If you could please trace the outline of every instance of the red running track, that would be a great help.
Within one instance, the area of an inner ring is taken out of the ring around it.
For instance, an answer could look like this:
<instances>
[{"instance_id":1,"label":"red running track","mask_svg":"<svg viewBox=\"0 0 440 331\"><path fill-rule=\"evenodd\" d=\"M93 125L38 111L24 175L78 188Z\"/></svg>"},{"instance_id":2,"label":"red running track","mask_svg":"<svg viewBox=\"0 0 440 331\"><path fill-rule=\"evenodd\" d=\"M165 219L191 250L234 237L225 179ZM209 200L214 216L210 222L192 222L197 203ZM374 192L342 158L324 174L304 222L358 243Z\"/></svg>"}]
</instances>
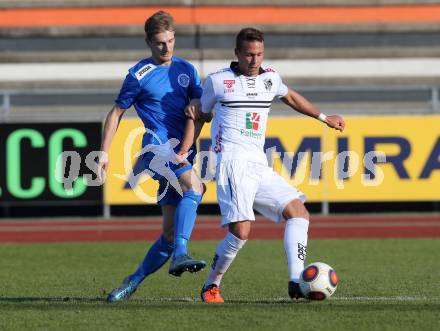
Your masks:
<instances>
[{"instance_id":1,"label":"red running track","mask_svg":"<svg viewBox=\"0 0 440 331\"><path fill-rule=\"evenodd\" d=\"M0 220L0 243L30 243L112 241L153 240L161 234L161 219L156 217L146 218L78 219ZM440 237L440 215L409 215L373 216L346 215L342 216L313 216L309 231L310 239L363 238L431 238ZM191 239L199 240L222 239L226 230L219 227L219 217L199 217ZM284 227L273 223L263 218L259 218L252 226L251 239L283 239Z\"/></svg>"}]
</instances>

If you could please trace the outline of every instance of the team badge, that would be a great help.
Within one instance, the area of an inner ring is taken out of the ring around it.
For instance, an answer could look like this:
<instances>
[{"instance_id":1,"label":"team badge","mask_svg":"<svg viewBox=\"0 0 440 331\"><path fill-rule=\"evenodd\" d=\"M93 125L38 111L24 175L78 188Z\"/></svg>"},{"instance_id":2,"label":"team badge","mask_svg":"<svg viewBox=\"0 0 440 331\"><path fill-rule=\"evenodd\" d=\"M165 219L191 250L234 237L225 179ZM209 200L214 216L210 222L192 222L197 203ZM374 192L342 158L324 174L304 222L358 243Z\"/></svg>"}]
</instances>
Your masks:
<instances>
[{"instance_id":1,"label":"team badge","mask_svg":"<svg viewBox=\"0 0 440 331\"><path fill-rule=\"evenodd\" d=\"M190 80L188 75L184 74L180 74L178 77L178 81L179 85L185 88L189 86L189 80Z\"/></svg>"},{"instance_id":2,"label":"team badge","mask_svg":"<svg viewBox=\"0 0 440 331\"><path fill-rule=\"evenodd\" d=\"M268 78L263 81L264 83L265 89L269 91L271 90L273 84L271 79L269 78Z\"/></svg>"}]
</instances>

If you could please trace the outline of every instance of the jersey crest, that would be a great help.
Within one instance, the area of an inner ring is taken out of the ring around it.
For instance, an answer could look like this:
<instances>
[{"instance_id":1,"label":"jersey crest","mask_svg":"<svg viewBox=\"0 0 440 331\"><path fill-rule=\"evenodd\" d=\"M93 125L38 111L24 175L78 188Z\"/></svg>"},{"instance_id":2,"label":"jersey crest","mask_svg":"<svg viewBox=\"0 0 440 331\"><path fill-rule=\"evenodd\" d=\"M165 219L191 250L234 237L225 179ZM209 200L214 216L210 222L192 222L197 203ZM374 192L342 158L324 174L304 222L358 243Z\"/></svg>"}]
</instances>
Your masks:
<instances>
[{"instance_id":1,"label":"jersey crest","mask_svg":"<svg viewBox=\"0 0 440 331\"><path fill-rule=\"evenodd\" d=\"M272 79L271 78L267 78L263 80L265 88L268 91L270 91L273 85Z\"/></svg>"},{"instance_id":2,"label":"jersey crest","mask_svg":"<svg viewBox=\"0 0 440 331\"><path fill-rule=\"evenodd\" d=\"M190 79L188 75L183 73L178 76L178 81L179 85L185 88L189 86L189 83Z\"/></svg>"}]
</instances>

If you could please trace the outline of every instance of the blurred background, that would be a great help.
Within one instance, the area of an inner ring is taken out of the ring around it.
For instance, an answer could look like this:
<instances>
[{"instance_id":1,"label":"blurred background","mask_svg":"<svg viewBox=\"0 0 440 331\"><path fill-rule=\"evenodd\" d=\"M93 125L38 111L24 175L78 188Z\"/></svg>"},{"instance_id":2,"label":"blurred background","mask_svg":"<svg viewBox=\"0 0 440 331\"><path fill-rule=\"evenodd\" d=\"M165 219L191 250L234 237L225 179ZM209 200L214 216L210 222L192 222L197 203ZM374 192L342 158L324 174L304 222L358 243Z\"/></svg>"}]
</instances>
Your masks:
<instances>
[{"instance_id":1,"label":"blurred background","mask_svg":"<svg viewBox=\"0 0 440 331\"><path fill-rule=\"evenodd\" d=\"M174 16L177 27L175 54L192 61L202 77L228 65L234 58L235 35L242 27L253 26L265 31L265 64L280 72L286 84L306 96L326 114L340 114L360 121L359 127L372 129L337 140L339 149L345 143L361 139L364 143L360 154L366 152L365 141L372 137L395 137L390 140L378 139L377 144L390 144L398 150L391 151L390 174L396 178L382 192L364 193L354 187L341 197L329 194L313 195L308 208L313 212L322 213L361 212L426 212L439 211L440 191L439 95L440 75L440 1L382 0L275 0L266 3L253 0L160 0L52 0L28 0L16 1L0 0L0 216L5 217L68 215L117 215L158 213L157 207L121 197L118 202L117 194L107 188L76 185L74 196L66 194L54 177L57 155L64 150L77 150L82 161L90 151L99 150L102 121L111 107L129 67L149 54L144 39L143 26L146 18L158 10L166 10ZM299 115L288 110L281 102L274 102L272 116L294 122ZM218 213L214 198L208 200L200 209L201 213ZM77 176L91 174L83 161ZM303 133L290 148L294 151L308 133ZM393 117L399 118L405 127L393 124ZM135 117L135 111L130 111L125 118Z\"/></svg>"}]
</instances>

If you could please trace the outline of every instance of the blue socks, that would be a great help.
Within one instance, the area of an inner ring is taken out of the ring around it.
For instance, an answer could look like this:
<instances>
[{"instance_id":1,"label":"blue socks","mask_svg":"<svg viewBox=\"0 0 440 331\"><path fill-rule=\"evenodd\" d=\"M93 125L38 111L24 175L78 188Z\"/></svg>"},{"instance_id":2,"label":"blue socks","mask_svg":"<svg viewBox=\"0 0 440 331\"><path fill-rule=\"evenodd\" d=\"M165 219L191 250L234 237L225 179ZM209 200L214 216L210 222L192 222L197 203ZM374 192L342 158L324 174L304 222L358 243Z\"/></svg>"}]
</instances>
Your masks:
<instances>
[{"instance_id":1,"label":"blue socks","mask_svg":"<svg viewBox=\"0 0 440 331\"><path fill-rule=\"evenodd\" d=\"M174 241L175 247L174 254L173 258L175 258L187 254L187 243L191 235L195 222L197 214L197 208L200 203L202 198L201 194L194 191L188 191L183 193L183 197L177 206L175 217L174 232Z\"/></svg>"},{"instance_id":2,"label":"blue socks","mask_svg":"<svg viewBox=\"0 0 440 331\"><path fill-rule=\"evenodd\" d=\"M139 266L135 273L130 276L131 280L132 280L139 284L148 275L153 273L165 264L171 255L174 249L174 244L167 242L163 234L150 248L141 264Z\"/></svg>"},{"instance_id":3,"label":"blue socks","mask_svg":"<svg viewBox=\"0 0 440 331\"><path fill-rule=\"evenodd\" d=\"M168 243L163 235L151 246L143 260L136 271L129 277L139 285L145 277L155 272L164 265L174 252L173 258L187 254L187 243L191 235L195 222L197 214L196 215L197 208L201 201L202 195L193 191L183 192L183 197L177 206L175 217L174 238L174 243Z\"/></svg>"}]
</instances>

